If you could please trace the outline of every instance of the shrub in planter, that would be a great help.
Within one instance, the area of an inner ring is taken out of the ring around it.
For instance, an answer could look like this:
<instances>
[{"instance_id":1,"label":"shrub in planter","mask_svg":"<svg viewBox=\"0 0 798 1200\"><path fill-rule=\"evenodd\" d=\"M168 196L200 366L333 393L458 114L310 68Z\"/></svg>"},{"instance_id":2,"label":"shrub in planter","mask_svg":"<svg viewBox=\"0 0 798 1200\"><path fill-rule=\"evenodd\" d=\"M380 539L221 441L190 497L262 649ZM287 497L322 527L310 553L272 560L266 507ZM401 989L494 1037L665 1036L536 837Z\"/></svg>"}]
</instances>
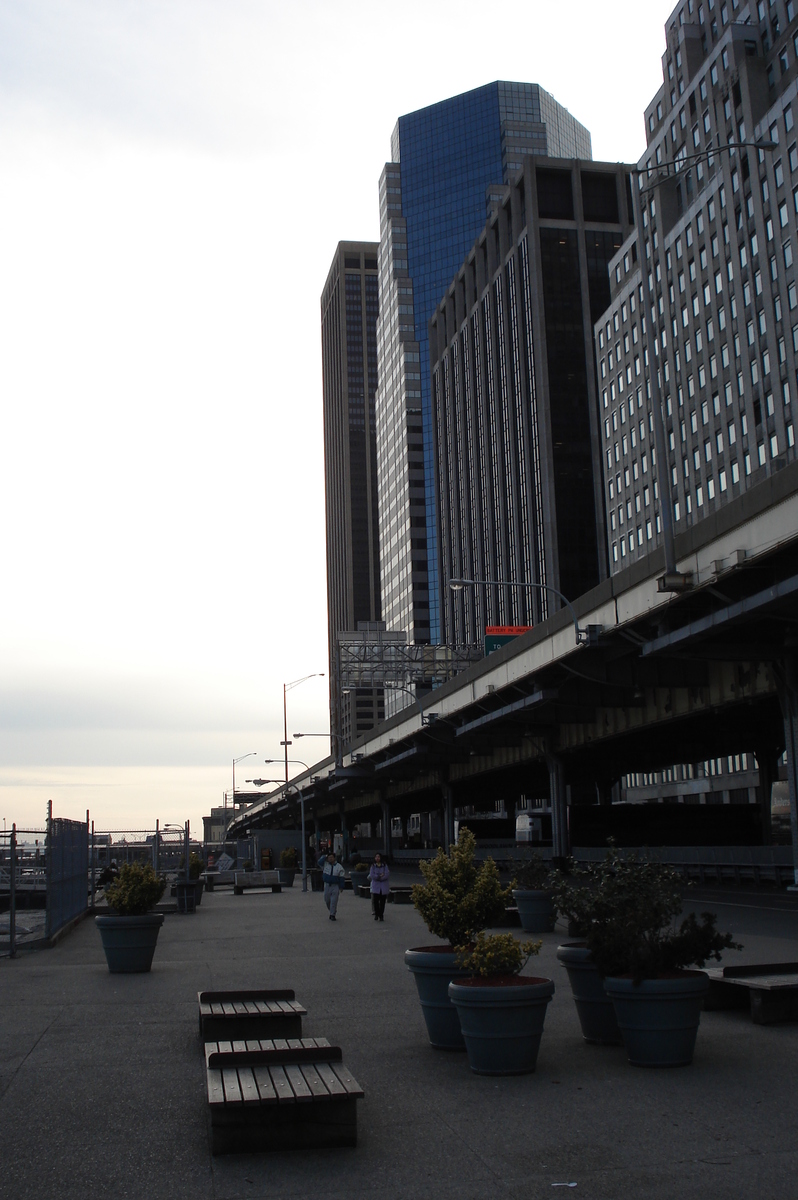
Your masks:
<instances>
[{"instance_id":1,"label":"shrub in planter","mask_svg":"<svg viewBox=\"0 0 798 1200\"><path fill-rule=\"evenodd\" d=\"M146 972L150 970L159 931L164 919L163 914L150 911L163 895L165 881L156 876L151 866L138 864L124 864L117 879L105 892L109 905L113 910L113 915L95 917L95 923L99 930L109 970L114 973Z\"/></svg>"},{"instance_id":2,"label":"shrub in planter","mask_svg":"<svg viewBox=\"0 0 798 1200\"><path fill-rule=\"evenodd\" d=\"M622 1041L613 1004L605 990L604 984L585 940L566 943L558 947L557 957L567 972L584 1039L591 1044L617 1045ZM573 860L569 860L566 872L558 871L553 874L553 892L555 908L560 916L567 918L569 931L572 936L584 939L593 918L599 869L592 866L578 867Z\"/></svg>"},{"instance_id":3,"label":"shrub in planter","mask_svg":"<svg viewBox=\"0 0 798 1200\"><path fill-rule=\"evenodd\" d=\"M516 904L522 926L526 932L549 932L553 930L556 918L556 910L553 902L552 891L554 876L549 864L539 855L532 855L523 861L512 884L512 894Z\"/></svg>"},{"instance_id":4,"label":"shrub in planter","mask_svg":"<svg viewBox=\"0 0 798 1200\"><path fill-rule=\"evenodd\" d=\"M547 1006L554 991L554 981L520 974L528 959L540 951L541 941L520 943L510 934L490 935L480 932L473 945L459 948L457 964L469 973L466 977L452 980L447 990L457 1012L472 1071L479 1074L502 1075L529 1073L535 1069Z\"/></svg>"},{"instance_id":5,"label":"shrub in planter","mask_svg":"<svg viewBox=\"0 0 798 1200\"><path fill-rule=\"evenodd\" d=\"M156 876L152 866L134 863L123 865L117 879L106 890L106 898L110 906L118 916L139 916L148 913L160 900L165 889L165 880Z\"/></svg>"},{"instance_id":6,"label":"shrub in planter","mask_svg":"<svg viewBox=\"0 0 798 1200\"><path fill-rule=\"evenodd\" d=\"M584 940L613 1003L630 1061L638 1065L683 1065L691 1062L700 1018L700 1009L710 981L700 969L711 959L720 959L723 950L741 948L728 933L722 934L715 928L716 918L713 913L689 914L677 927L672 923L683 909L681 876L672 868L631 855L623 858L613 846L602 864L596 869L591 916Z\"/></svg>"},{"instance_id":7,"label":"shrub in planter","mask_svg":"<svg viewBox=\"0 0 798 1200\"><path fill-rule=\"evenodd\" d=\"M297 851L292 847L284 849L280 852L280 867L297 869Z\"/></svg>"},{"instance_id":8,"label":"shrub in planter","mask_svg":"<svg viewBox=\"0 0 798 1200\"><path fill-rule=\"evenodd\" d=\"M495 862L490 857L478 868L475 863L476 838L465 828L447 855L441 848L434 859L420 864L427 886L415 885L412 891L413 903L432 934L442 939L445 944L412 948L405 953L405 961L415 978L431 1044L437 1048L463 1049L464 1043L456 1011L449 1000L448 985L453 978L467 975L467 970L456 965L456 948L469 945L478 933L503 915L509 890L502 888Z\"/></svg>"}]
</instances>

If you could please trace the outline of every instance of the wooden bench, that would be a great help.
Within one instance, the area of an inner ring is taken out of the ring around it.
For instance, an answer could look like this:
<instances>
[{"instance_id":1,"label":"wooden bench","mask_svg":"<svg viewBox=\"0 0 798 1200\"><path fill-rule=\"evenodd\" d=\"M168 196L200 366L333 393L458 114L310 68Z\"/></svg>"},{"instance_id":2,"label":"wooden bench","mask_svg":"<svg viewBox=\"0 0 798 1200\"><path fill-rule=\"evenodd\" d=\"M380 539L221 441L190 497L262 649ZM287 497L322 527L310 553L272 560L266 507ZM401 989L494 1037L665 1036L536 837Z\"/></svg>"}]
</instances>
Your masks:
<instances>
[{"instance_id":1,"label":"wooden bench","mask_svg":"<svg viewBox=\"0 0 798 1200\"><path fill-rule=\"evenodd\" d=\"M234 886L236 873L233 871L216 871L212 872L206 872L201 876L205 881L206 888L209 892L215 890L215 888L225 886Z\"/></svg>"},{"instance_id":2,"label":"wooden bench","mask_svg":"<svg viewBox=\"0 0 798 1200\"><path fill-rule=\"evenodd\" d=\"M205 1049L208 1103L210 1108L212 1155L271 1150L328 1148L357 1145L357 1101L364 1093L342 1061L342 1051L323 1038L207 1042Z\"/></svg>"},{"instance_id":3,"label":"wooden bench","mask_svg":"<svg viewBox=\"0 0 798 1200\"><path fill-rule=\"evenodd\" d=\"M767 1024L798 1019L798 963L791 962L718 968L704 968L710 979L710 987L704 1006L707 1011L750 1007L751 1019L758 1024Z\"/></svg>"},{"instance_id":4,"label":"wooden bench","mask_svg":"<svg viewBox=\"0 0 798 1200\"><path fill-rule=\"evenodd\" d=\"M200 1035L206 1040L282 1037L302 1037L302 1017L307 1015L303 1006L296 1002L294 991L290 989L276 990L260 990L198 991Z\"/></svg>"},{"instance_id":5,"label":"wooden bench","mask_svg":"<svg viewBox=\"0 0 798 1200\"><path fill-rule=\"evenodd\" d=\"M282 889L276 869L263 871L235 872L234 885L234 894L241 895L246 889L265 888L270 888L273 893L279 893Z\"/></svg>"}]
</instances>

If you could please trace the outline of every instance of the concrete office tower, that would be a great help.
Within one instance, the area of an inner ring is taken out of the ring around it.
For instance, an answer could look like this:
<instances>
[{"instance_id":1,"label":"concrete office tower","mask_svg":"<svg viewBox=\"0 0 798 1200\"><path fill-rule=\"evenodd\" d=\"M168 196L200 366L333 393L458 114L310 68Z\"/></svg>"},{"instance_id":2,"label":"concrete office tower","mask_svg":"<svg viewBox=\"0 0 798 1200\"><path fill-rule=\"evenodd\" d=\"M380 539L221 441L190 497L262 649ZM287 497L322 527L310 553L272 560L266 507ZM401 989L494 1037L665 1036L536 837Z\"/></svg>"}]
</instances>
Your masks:
<instances>
[{"instance_id":1,"label":"concrete office tower","mask_svg":"<svg viewBox=\"0 0 798 1200\"><path fill-rule=\"evenodd\" d=\"M376 331L378 306L377 243L341 242L337 247L321 299L327 563L330 712L333 749L350 742L384 718L382 689L357 689L342 695L337 671L337 641L339 633L356 630L361 622L380 622L380 598L374 398L377 385L377 354Z\"/></svg>"},{"instance_id":2,"label":"concrete office tower","mask_svg":"<svg viewBox=\"0 0 798 1200\"><path fill-rule=\"evenodd\" d=\"M798 156L796 56L798 52L798 4L781 0L744 4L686 0L675 9L667 23L662 86L645 112L648 147L638 165L641 172L635 195L641 222L611 263L612 301L595 328L599 376L610 565L613 574L648 552L662 540L661 502L670 505L675 535L710 514L795 457L795 410L798 337ZM659 419L664 461L658 462L654 440ZM776 145L760 151L751 144L761 141Z\"/></svg>"},{"instance_id":3,"label":"concrete office tower","mask_svg":"<svg viewBox=\"0 0 798 1200\"><path fill-rule=\"evenodd\" d=\"M590 159L590 133L538 85L496 82L399 118L391 140L392 162L385 165L380 181L380 314L378 324L380 380L376 406L379 493L382 611L388 630L406 630L410 642L440 642L441 630L437 575L438 551L427 323L485 222L487 186L507 183L529 155Z\"/></svg>"},{"instance_id":4,"label":"concrete office tower","mask_svg":"<svg viewBox=\"0 0 798 1200\"><path fill-rule=\"evenodd\" d=\"M629 167L573 160L568 163L530 157L501 198L429 324L438 490L442 632L450 644L481 643L486 625L533 625L561 605L546 588L556 589L572 600L607 576L598 401L592 330L610 295L608 264L630 232L632 203ZM448 581L463 578L531 582L539 587L468 587L453 592Z\"/></svg>"}]
</instances>

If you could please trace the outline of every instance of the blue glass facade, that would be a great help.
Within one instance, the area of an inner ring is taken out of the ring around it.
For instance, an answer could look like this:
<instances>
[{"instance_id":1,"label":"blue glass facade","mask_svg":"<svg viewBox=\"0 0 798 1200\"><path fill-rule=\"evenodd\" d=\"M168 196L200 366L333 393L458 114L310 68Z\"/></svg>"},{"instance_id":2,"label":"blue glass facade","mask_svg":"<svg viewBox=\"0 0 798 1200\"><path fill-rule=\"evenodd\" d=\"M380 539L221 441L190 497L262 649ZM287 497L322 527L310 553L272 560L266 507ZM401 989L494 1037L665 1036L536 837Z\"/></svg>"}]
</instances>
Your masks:
<instances>
[{"instance_id":1,"label":"blue glass facade","mask_svg":"<svg viewBox=\"0 0 798 1200\"><path fill-rule=\"evenodd\" d=\"M430 642L441 640L438 588L437 515L435 511L433 440L427 323L486 220L485 187L502 180L502 151L498 85L494 83L398 119L399 160L402 168L402 211L407 223L408 271L414 285L414 323L420 353L430 615Z\"/></svg>"},{"instance_id":2,"label":"blue glass facade","mask_svg":"<svg viewBox=\"0 0 798 1200\"><path fill-rule=\"evenodd\" d=\"M392 158L401 165L401 207L407 234L407 272L412 282L415 337L419 348L423 440L429 611L429 641L440 642L441 632L438 581L438 546L428 330L429 320L484 225L486 217L486 189L492 184L504 183L526 153L591 157L589 133L537 85L496 82L399 118L392 140Z\"/></svg>"}]
</instances>

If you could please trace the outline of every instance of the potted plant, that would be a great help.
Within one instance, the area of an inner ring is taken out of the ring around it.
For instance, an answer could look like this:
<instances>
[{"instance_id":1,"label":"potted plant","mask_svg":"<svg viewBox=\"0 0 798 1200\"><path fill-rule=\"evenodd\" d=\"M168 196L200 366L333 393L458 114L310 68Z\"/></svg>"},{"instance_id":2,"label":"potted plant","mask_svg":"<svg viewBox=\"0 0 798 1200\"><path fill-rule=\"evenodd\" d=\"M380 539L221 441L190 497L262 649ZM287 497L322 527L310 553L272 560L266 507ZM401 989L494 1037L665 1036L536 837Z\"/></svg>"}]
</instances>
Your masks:
<instances>
[{"instance_id":1,"label":"potted plant","mask_svg":"<svg viewBox=\"0 0 798 1200\"><path fill-rule=\"evenodd\" d=\"M709 959L719 960L724 949L741 949L729 934L716 931L714 913L689 914L676 929L673 922L683 908L681 875L670 867L632 856L622 857L613 846L601 867L600 884L594 895L591 920L584 939L615 1009L629 1061L638 1066L688 1065L692 1060L703 1000L710 982L701 969Z\"/></svg>"},{"instance_id":2,"label":"potted plant","mask_svg":"<svg viewBox=\"0 0 798 1200\"><path fill-rule=\"evenodd\" d=\"M164 920L164 914L150 911L160 899L165 889L165 881L157 877L151 866L135 863L123 865L118 877L106 890L106 896L112 915L95 917L95 922L100 934L109 970L113 973L149 972L159 932Z\"/></svg>"},{"instance_id":3,"label":"potted plant","mask_svg":"<svg viewBox=\"0 0 798 1200\"><path fill-rule=\"evenodd\" d=\"M557 950L557 958L566 970L585 1041L592 1044L618 1045L622 1040L613 1003L606 994L603 980L584 939L593 918L595 894L599 887L601 867L590 864L580 868L570 859L567 873L557 871L553 877L553 894L555 908L559 915L567 918L569 933L581 939L561 944Z\"/></svg>"},{"instance_id":4,"label":"potted plant","mask_svg":"<svg viewBox=\"0 0 798 1200\"><path fill-rule=\"evenodd\" d=\"M465 1045L458 1018L448 994L448 986L451 979L467 976L468 970L456 964L457 947L467 947L479 932L503 915L509 891L502 888L495 862L489 857L478 869L475 863L476 839L470 830L462 829L457 843L446 854L440 847L435 858L420 864L426 885L414 885L412 892L413 903L431 933L442 939L443 944L412 948L405 952L405 963L414 975L431 1045L443 1049L463 1049Z\"/></svg>"},{"instance_id":5,"label":"potted plant","mask_svg":"<svg viewBox=\"0 0 798 1200\"><path fill-rule=\"evenodd\" d=\"M292 887L296 873L297 865L297 854L295 848L285 848L280 853L280 864L277 871L279 881L282 886Z\"/></svg>"},{"instance_id":6,"label":"potted plant","mask_svg":"<svg viewBox=\"0 0 798 1200\"><path fill-rule=\"evenodd\" d=\"M357 896L368 898L371 890L363 891L364 887L369 889L368 876L369 864L365 861L359 861L353 865L350 872L353 890Z\"/></svg>"},{"instance_id":7,"label":"potted plant","mask_svg":"<svg viewBox=\"0 0 798 1200\"><path fill-rule=\"evenodd\" d=\"M532 855L523 862L512 885L512 895L518 909L520 921L525 932L551 932L554 928L556 916L552 893L553 880L550 865L539 855Z\"/></svg>"},{"instance_id":8,"label":"potted plant","mask_svg":"<svg viewBox=\"0 0 798 1200\"><path fill-rule=\"evenodd\" d=\"M511 933L490 935L480 931L473 946L460 947L457 964L468 973L466 977L452 980L448 987L449 996L457 1012L472 1072L485 1075L506 1075L530 1073L535 1069L547 1006L555 989L553 980L520 974L529 958L540 951L541 941L520 944Z\"/></svg>"}]
</instances>

